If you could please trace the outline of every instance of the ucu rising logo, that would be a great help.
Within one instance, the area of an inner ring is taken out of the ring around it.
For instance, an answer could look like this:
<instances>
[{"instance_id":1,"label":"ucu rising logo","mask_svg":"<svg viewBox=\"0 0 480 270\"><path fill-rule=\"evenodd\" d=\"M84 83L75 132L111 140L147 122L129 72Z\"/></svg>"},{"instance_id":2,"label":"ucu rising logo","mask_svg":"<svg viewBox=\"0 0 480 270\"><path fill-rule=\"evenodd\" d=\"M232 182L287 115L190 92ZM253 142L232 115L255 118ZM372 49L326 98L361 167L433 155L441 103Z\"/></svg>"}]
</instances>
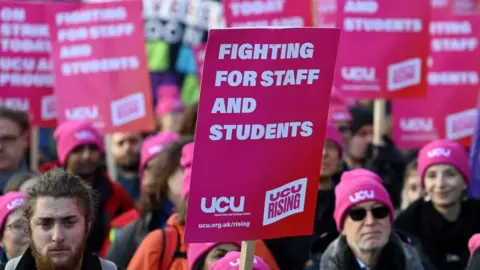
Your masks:
<instances>
[{"instance_id":1,"label":"ucu rising logo","mask_svg":"<svg viewBox=\"0 0 480 270\"><path fill-rule=\"evenodd\" d=\"M75 133L75 138L76 136L77 140L84 140L95 139L96 137L92 132L88 131L82 131Z\"/></svg>"},{"instance_id":2,"label":"ucu rising logo","mask_svg":"<svg viewBox=\"0 0 480 270\"><path fill-rule=\"evenodd\" d=\"M11 210L15 209L24 204L24 199L22 198L18 198L14 200L8 204L7 204L6 208L9 210Z\"/></svg>"},{"instance_id":3,"label":"ucu rising logo","mask_svg":"<svg viewBox=\"0 0 480 270\"><path fill-rule=\"evenodd\" d=\"M207 206L207 198L203 197L201 200L201 208L204 213L214 214L218 216L242 215L243 215L245 201L245 197L243 196L240 197L240 201L236 203L235 197L231 196L232 197L213 197L211 200L210 206ZM226 212L233 212L229 214Z\"/></svg>"},{"instance_id":4,"label":"ucu rising logo","mask_svg":"<svg viewBox=\"0 0 480 270\"><path fill-rule=\"evenodd\" d=\"M375 197L374 191L372 190L361 190L352 195L349 196L349 200L353 203L354 203L368 199L374 199Z\"/></svg>"},{"instance_id":5,"label":"ucu rising logo","mask_svg":"<svg viewBox=\"0 0 480 270\"><path fill-rule=\"evenodd\" d=\"M427 151L427 155L429 158L442 157L449 158L451 154L451 150L442 148L436 148L432 150L431 149L428 153Z\"/></svg>"}]
</instances>

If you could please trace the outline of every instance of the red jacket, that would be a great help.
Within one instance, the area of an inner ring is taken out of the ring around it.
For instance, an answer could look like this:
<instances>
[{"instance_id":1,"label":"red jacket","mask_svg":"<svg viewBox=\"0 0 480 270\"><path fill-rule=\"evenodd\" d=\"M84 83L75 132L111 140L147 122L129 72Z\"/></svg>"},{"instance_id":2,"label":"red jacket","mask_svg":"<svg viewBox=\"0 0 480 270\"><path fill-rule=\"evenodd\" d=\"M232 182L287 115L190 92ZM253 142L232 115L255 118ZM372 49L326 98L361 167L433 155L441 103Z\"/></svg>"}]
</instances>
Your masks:
<instances>
[{"instance_id":1,"label":"red jacket","mask_svg":"<svg viewBox=\"0 0 480 270\"><path fill-rule=\"evenodd\" d=\"M134 208L135 207L134 203L132 199L126 191L120 185L116 183L111 180L107 173L103 173L104 178L108 180L108 184L110 189L110 195L104 204L104 209L106 216L103 220L106 224L104 224L107 234L108 234L111 221L116 217L120 216L124 213ZM48 163L39 166L39 171L42 173L46 172L55 167L61 167L61 164L57 161L52 162Z\"/></svg>"}]
</instances>

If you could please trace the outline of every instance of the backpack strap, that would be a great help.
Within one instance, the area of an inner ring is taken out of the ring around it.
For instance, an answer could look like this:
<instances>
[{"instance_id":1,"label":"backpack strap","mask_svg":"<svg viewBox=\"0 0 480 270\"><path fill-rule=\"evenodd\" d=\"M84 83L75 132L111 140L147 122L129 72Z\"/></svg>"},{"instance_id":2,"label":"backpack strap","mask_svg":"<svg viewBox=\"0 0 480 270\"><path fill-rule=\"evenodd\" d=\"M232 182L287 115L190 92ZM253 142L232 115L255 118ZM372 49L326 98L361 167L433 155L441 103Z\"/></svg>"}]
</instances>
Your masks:
<instances>
[{"instance_id":1,"label":"backpack strap","mask_svg":"<svg viewBox=\"0 0 480 270\"><path fill-rule=\"evenodd\" d=\"M186 258L186 256L182 256L182 252L179 251L181 243L179 240L179 234L177 229L175 226L167 225L163 230L162 228L163 238L162 248L161 263L162 269L168 269L172 262L177 258Z\"/></svg>"}]
</instances>

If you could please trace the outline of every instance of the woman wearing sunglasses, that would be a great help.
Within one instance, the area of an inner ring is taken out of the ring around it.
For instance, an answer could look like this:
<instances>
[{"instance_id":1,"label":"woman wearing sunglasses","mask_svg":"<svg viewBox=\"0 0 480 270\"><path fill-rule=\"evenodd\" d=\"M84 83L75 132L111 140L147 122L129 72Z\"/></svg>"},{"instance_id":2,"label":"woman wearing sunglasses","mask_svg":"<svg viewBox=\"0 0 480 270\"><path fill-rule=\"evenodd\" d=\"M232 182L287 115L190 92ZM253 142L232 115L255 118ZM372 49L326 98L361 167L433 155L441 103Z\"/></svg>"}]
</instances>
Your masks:
<instances>
[{"instance_id":1,"label":"woman wearing sunglasses","mask_svg":"<svg viewBox=\"0 0 480 270\"><path fill-rule=\"evenodd\" d=\"M392 225L394 214L394 208L390 197L382 183L382 179L374 173L363 169L357 169L342 173L340 182L335 189L336 200L335 205L334 217L340 236L330 244L321 259L320 269L324 270L366 269L370 270L377 269L402 270L421 270L425 269L419 256L413 246L401 240L399 236L392 232Z\"/></svg>"},{"instance_id":2,"label":"woman wearing sunglasses","mask_svg":"<svg viewBox=\"0 0 480 270\"><path fill-rule=\"evenodd\" d=\"M467 197L466 192L471 180L471 170L466 152L462 146L455 142L444 140L436 140L423 147L419 153L418 160L418 168L421 184L425 191L426 195L425 199L419 199L407 208L395 221L395 226L420 240L426 254L438 270L464 270L469 260L468 240L474 234L480 232L480 202Z\"/></svg>"}]
</instances>

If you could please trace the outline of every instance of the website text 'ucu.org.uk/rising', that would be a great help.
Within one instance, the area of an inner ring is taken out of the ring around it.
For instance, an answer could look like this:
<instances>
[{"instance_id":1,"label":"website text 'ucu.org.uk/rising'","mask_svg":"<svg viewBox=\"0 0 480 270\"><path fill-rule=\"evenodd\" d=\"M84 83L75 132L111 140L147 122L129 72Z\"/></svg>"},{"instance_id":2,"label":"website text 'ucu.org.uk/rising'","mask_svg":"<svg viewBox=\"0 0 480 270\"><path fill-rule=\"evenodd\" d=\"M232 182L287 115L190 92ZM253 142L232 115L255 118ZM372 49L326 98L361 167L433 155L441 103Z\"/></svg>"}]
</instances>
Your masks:
<instances>
[{"instance_id":1,"label":"website text 'ucu.org.uk/rising'","mask_svg":"<svg viewBox=\"0 0 480 270\"><path fill-rule=\"evenodd\" d=\"M250 227L250 222L239 221L235 221L235 222L214 223L206 224L199 224L199 228L203 229L204 228L210 229L211 228L215 228L219 229L224 228L233 228L246 227L246 228Z\"/></svg>"}]
</instances>

